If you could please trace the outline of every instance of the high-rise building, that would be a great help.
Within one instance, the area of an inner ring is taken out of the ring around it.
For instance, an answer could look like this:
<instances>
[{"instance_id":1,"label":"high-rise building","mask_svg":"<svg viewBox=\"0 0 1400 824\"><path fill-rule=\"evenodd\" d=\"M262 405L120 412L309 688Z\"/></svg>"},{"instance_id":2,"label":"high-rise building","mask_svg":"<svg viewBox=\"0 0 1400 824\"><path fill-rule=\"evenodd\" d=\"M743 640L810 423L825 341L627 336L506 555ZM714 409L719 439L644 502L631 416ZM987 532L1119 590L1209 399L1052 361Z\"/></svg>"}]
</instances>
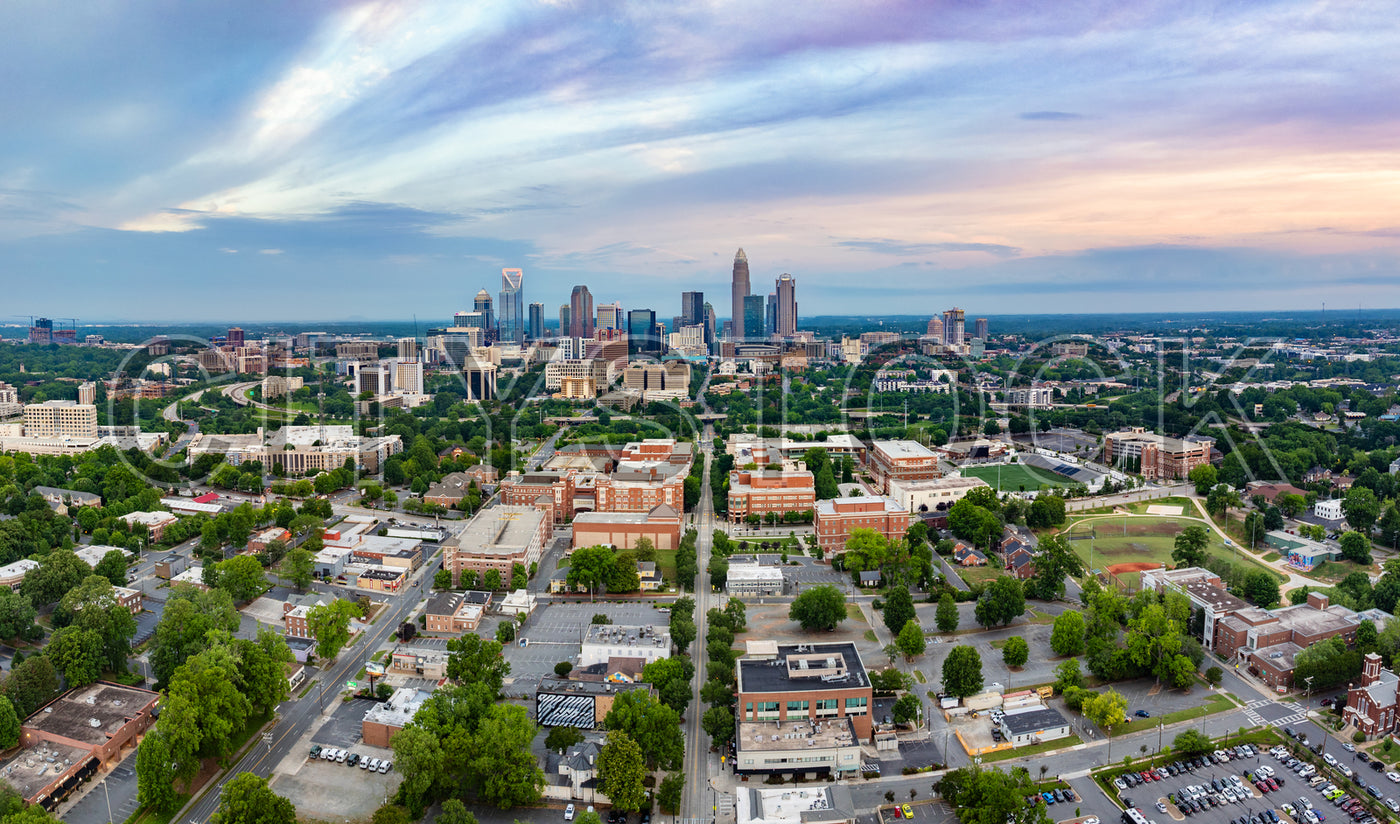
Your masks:
<instances>
[{"instance_id":1,"label":"high-rise building","mask_svg":"<svg viewBox=\"0 0 1400 824\"><path fill-rule=\"evenodd\" d=\"M766 307L765 326L767 333L771 335L775 332L777 327L778 297L776 293L769 293L767 299Z\"/></svg>"},{"instance_id":2,"label":"high-rise building","mask_svg":"<svg viewBox=\"0 0 1400 824\"><path fill-rule=\"evenodd\" d=\"M570 302L570 325L568 335L575 337L592 337L594 330L594 315L593 298L586 285L576 285L572 290Z\"/></svg>"},{"instance_id":3,"label":"high-rise building","mask_svg":"<svg viewBox=\"0 0 1400 824\"><path fill-rule=\"evenodd\" d=\"M245 335L244 330L239 327L234 327L229 329L226 336L228 345L233 346L240 346L244 345L245 339Z\"/></svg>"},{"instance_id":4,"label":"high-rise building","mask_svg":"<svg viewBox=\"0 0 1400 824\"><path fill-rule=\"evenodd\" d=\"M625 323L624 311L619 301L609 304L602 304L597 307L597 321L595 330L622 329Z\"/></svg>"},{"instance_id":5,"label":"high-rise building","mask_svg":"<svg viewBox=\"0 0 1400 824\"><path fill-rule=\"evenodd\" d=\"M795 279L790 274L784 273L776 281L777 308L773 331L776 335L785 336L793 335L797 332L798 316Z\"/></svg>"},{"instance_id":6,"label":"high-rise building","mask_svg":"<svg viewBox=\"0 0 1400 824\"><path fill-rule=\"evenodd\" d=\"M681 326L698 325L704 325L704 310L705 304L703 292L693 291L682 292L681 321Z\"/></svg>"},{"instance_id":7,"label":"high-rise building","mask_svg":"<svg viewBox=\"0 0 1400 824\"><path fill-rule=\"evenodd\" d=\"M463 311L459 311L454 314L452 326L458 328L465 328L469 326L469 320L471 313Z\"/></svg>"},{"instance_id":8,"label":"high-rise building","mask_svg":"<svg viewBox=\"0 0 1400 824\"><path fill-rule=\"evenodd\" d=\"M559 309L559 318L560 324L559 337L567 337L571 335L571 310L569 304L562 304Z\"/></svg>"},{"instance_id":9,"label":"high-rise building","mask_svg":"<svg viewBox=\"0 0 1400 824\"><path fill-rule=\"evenodd\" d=\"M525 332L523 306L523 273L521 269L503 268L502 273L502 287L499 297L499 316L500 340L517 344L523 342Z\"/></svg>"},{"instance_id":10,"label":"high-rise building","mask_svg":"<svg viewBox=\"0 0 1400 824\"><path fill-rule=\"evenodd\" d=\"M965 315L964 310L955 307L944 312L943 317L944 343L949 346L960 346L964 343L965 321Z\"/></svg>"},{"instance_id":11,"label":"high-rise building","mask_svg":"<svg viewBox=\"0 0 1400 824\"><path fill-rule=\"evenodd\" d=\"M746 331L745 324L745 298L749 296L750 290L750 279L749 266L745 252L741 247L736 254L733 265L731 290L732 294L732 339L741 340L745 338Z\"/></svg>"},{"instance_id":12,"label":"high-rise building","mask_svg":"<svg viewBox=\"0 0 1400 824\"><path fill-rule=\"evenodd\" d=\"M743 331L738 331L736 325L735 340L761 340L766 336L765 327L765 299L763 295L748 295L743 298L740 325Z\"/></svg>"},{"instance_id":13,"label":"high-rise building","mask_svg":"<svg viewBox=\"0 0 1400 824\"><path fill-rule=\"evenodd\" d=\"M394 367L392 384L396 392L408 394L423 394L423 363L417 358L400 358L393 361Z\"/></svg>"},{"instance_id":14,"label":"high-rise building","mask_svg":"<svg viewBox=\"0 0 1400 824\"><path fill-rule=\"evenodd\" d=\"M717 322L716 314L711 303L707 302L704 305L704 318L703 322L706 330L706 343L713 350L716 344Z\"/></svg>"},{"instance_id":15,"label":"high-rise building","mask_svg":"<svg viewBox=\"0 0 1400 824\"><path fill-rule=\"evenodd\" d=\"M974 337L985 342L989 338L988 322L987 318L977 318L975 322L975 332Z\"/></svg>"},{"instance_id":16,"label":"high-rise building","mask_svg":"<svg viewBox=\"0 0 1400 824\"><path fill-rule=\"evenodd\" d=\"M463 368L463 375L468 394L467 399L481 401L495 399L497 392L497 367L488 360L480 360L471 356Z\"/></svg>"},{"instance_id":17,"label":"high-rise building","mask_svg":"<svg viewBox=\"0 0 1400 824\"><path fill-rule=\"evenodd\" d=\"M398 359L403 360L417 360L419 357L419 348L417 338L400 338L397 342Z\"/></svg>"},{"instance_id":18,"label":"high-rise building","mask_svg":"<svg viewBox=\"0 0 1400 824\"><path fill-rule=\"evenodd\" d=\"M542 303L530 303L528 311L529 315L528 322L528 335L531 340L541 340L544 336L543 313L544 307Z\"/></svg>"},{"instance_id":19,"label":"high-rise building","mask_svg":"<svg viewBox=\"0 0 1400 824\"><path fill-rule=\"evenodd\" d=\"M488 340L496 340L496 323L493 308L493 302L489 293L483 287L476 295L474 301L474 311L482 316L481 326L485 329Z\"/></svg>"},{"instance_id":20,"label":"high-rise building","mask_svg":"<svg viewBox=\"0 0 1400 824\"><path fill-rule=\"evenodd\" d=\"M940 344L943 340L943 322L940 317L934 316L928 323L926 333L927 336L935 338Z\"/></svg>"},{"instance_id":21,"label":"high-rise building","mask_svg":"<svg viewBox=\"0 0 1400 824\"><path fill-rule=\"evenodd\" d=\"M78 390L78 401L79 405L94 405L96 401L96 383L88 381L79 385Z\"/></svg>"},{"instance_id":22,"label":"high-rise building","mask_svg":"<svg viewBox=\"0 0 1400 824\"><path fill-rule=\"evenodd\" d=\"M655 329L656 323L654 311L649 309L635 309L629 311L627 321L628 343L628 356L641 355L660 355L660 341L656 335Z\"/></svg>"}]
</instances>

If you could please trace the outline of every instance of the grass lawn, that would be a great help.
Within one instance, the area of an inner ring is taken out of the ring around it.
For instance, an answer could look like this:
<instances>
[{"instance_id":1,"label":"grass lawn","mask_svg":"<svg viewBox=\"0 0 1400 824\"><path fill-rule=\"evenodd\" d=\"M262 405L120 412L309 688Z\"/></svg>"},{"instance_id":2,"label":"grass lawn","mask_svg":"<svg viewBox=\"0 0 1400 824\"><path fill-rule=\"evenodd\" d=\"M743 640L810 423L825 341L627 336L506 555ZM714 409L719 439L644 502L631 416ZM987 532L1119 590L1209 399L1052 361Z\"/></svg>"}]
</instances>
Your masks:
<instances>
[{"instance_id":1,"label":"grass lawn","mask_svg":"<svg viewBox=\"0 0 1400 824\"><path fill-rule=\"evenodd\" d=\"M991 485L996 492L1009 491L1031 491L1048 488L1066 487L1075 484L1073 480L1060 474L1019 464L1005 464L1005 465L982 467L965 467L961 469L961 474L966 477L976 477Z\"/></svg>"},{"instance_id":2,"label":"grass lawn","mask_svg":"<svg viewBox=\"0 0 1400 824\"><path fill-rule=\"evenodd\" d=\"M848 616L851 620L858 621L863 624L867 624L864 614L858 604L852 603L847 603L846 606Z\"/></svg>"},{"instance_id":3,"label":"grass lawn","mask_svg":"<svg viewBox=\"0 0 1400 824\"><path fill-rule=\"evenodd\" d=\"M1157 517L1102 517L1077 519L1065 529L1066 535L1086 535L1092 529L1098 537L1071 541L1075 551L1091 568L1102 569L1110 565L1137 562L1173 564L1172 553L1175 543L1175 535L1187 526L1203 525L1200 520L1186 517L1161 516ZM1226 547L1212 531L1207 553L1211 556L1224 559L1234 563L1248 563L1253 568L1266 570L1279 581L1285 580L1283 575L1257 562L1246 554Z\"/></svg>"},{"instance_id":4,"label":"grass lawn","mask_svg":"<svg viewBox=\"0 0 1400 824\"><path fill-rule=\"evenodd\" d=\"M878 639L875 634L873 630L866 630L863 637L870 643L878 643Z\"/></svg>"},{"instance_id":5,"label":"grass lawn","mask_svg":"<svg viewBox=\"0 0 1400 824\"><path fill-rule=\"evenodd\" d=\"M676 583L676 550L656 550L656 562L664 581Z\"/></svg>"},{"instance_id":6,"label":"grass lawn","mask_svg":"<svg viewBox=\"0 0 1400 824\"><path fill-rule=\"evenodd\" d=\"M1369 568L1348 560L1341 560L1337 561L1323 561L1305 575L1326 583L1333 584L1338 583L1348 575L1356 571L1368 572Z\"/></svg>"},{"instance_id":7,"label":"grass lawn","mask_svg":"<svg viewBox=\"0 0 1400 824\"><path fill-rule=\"evenodd\" d=\"M1029 746L1018 747L981 754L981 758L984 763L1029 757L1047 752L1060 750L1080 744L1082 740L1075 734L1071 733L1068 737Z\"/></svg>"},{"instance_id":8,"label":"grass lawn","mask_svg":"<svg viewBox=\"0 0 1400 824\"><path fill-rule=\"evenodd\" d=\"M922 671L917 669L913 670L913 674L916 680L921 684L926 684L927 682L926 677Z\"/></svg>"},{"instance_id":9,"label":"grass lawn","mask_svg":"<svg viewBox=\"0 0 1400 824\"><path fill-rule=\"evenodd\" d=\"M1207 696L1202 704L1160 716L1145 718L1134 718L1129 722L1114 728L1113 734L1115 738L1123 735L1154 728L1160 723L1167 725L1233 709L1237 706L1226 696L1216 693L1212 693Z\"/></svg>"},{"instance_id":10,"label":"grass lawn","mask_svg":"<svg viewBox=\"0 0 1400 824\"><path fill-rule=\"evenodd\" d=\"M990 565L979 567L954 567L962 579L970 586L979 583L988 583L1006 574L1005 571L994 565Z\"/></svg>"}]
</instances>

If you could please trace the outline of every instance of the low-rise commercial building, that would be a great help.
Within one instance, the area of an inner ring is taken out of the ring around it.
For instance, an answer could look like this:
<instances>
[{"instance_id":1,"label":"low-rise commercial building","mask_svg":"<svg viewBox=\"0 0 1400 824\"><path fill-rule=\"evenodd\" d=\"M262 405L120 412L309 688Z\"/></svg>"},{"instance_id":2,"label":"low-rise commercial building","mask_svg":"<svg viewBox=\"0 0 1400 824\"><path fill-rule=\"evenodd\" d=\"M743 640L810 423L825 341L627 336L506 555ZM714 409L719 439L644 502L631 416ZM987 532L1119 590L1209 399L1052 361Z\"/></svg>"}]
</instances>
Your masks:
<instances>
[{"instance_id":1,"label":"low-rise commercial building","mask_svg":"<svg viewBox=\"0 0 1400 824\"><path fill-rule=\"evenodd\" d=\"M1026 746L1055 740L1070 736L1070 723L1056 710L1041 706L1028 706L1020 708L1007 710L1002 716L1000 727L1005 740L1015 746Z\"/></svg>"},{"instance_id":2,"label":"low-rise commercial building","mask_svg":"<svg viewBox=\"0 0 1400 824\"><path fill-rule=\"evenodd\" d=\"M742 721L737 723L735 771L744 774L793 774L806 776L824 774L839 777L859 770L862 762L860 741L851 718L837 718L814 722L804 719L791 721L765 722Z\"/></svg>"},{"instance_id":3,"label":"low-rise commercial building","mask_svg":"<svg viewBox=\"0 0 1400 824\"><path fill-rule=\"evenodd\" d=\"M0 585L7 586L13 591L18 591L26 574L31 570L39 567L39 563L30 559L21 559L0 568Z\"/></svg>"},{"instance_id":4,"label":"low-rise commercial building","mask_svg":"<svg viewBox=\"0 0 1400 824\"><path fill-rule=\"evenodd\" d=\"M409 723L420 708L432 695L428 691L407 687L396 689L388 701L376 704L366 711L362 721L362 739L365 745L383 748L390 748L393 735Z\"/></svg>"},{"instance_id":5,"label":"low-rise commercial building","mask_svg":"<svg viewBox=\"0 0 1400 824\"><path fill-rule=\"evenodd\" d=\"M783 594L785 583L782 568L775 564L765 564L756 556L731 556L726 576L726 590L730 595L743 596L766 596Z\"/></svg>"},{"instance_id":6,"label":"low-rise commercial building","mask_svg":"<svg viewBox=\"0 0 1400 824\"><path fill-rule=\"evenodd\" d=\"M606 662L613 657L640 658L646 663L669 658L671 651L671 636L668 627L648 625L638 626L604 625L589 624L585 629L578 661L579 668Z\"/></svg>"},{"instance_id":7,"label":"low-rise commercial building","mask_svg":"<svg viewBox=\"0 0 1400 824\"><path fill-rule=\"evenodd\" d=\"M438 681L446 677L446 670L448 659L447 653L442 648L405 645L400 645L393 650L386 668L388 673L426 679L432 681Z\"/></svg>"},{"instance_id":8,"label":"low-rise commercial building","mask_svg":"<svg viewBox=\"0 0 1400 824\"><path fill-rule=\"evenodd\" d=\"M736 792L735 799L736 824L854 824L857 818L856 809L849 787L840 784L826 786L770 787L743 787Z\"/></svg>"},{"instance_id":9,"label":"low-rise commercial building","mask_svg":"<svg viewBox=\"0 0 1400 824\"><path fill-rule=\"evenodd\" d=\"M827 722L849 718L858 738L867 739L872 733L871 708L873 692L858 652L852 642L819 644L780 644L773 655L748 654L737 662L736 712L739 722L771 723L792 721Z\"/></svg>"},{"instance_id":10,"label":"low-rise commercial building","mask_svg":"<svg viewBox=\"0 0 1400 824\"><path fill-rule=\"evenodd\" d=\"M144 512L134 512L121 516L121 520L132 526L140 525L146 528L149 540L153 543L158 543L163 539L166 528L179 520L177 516L169 512L161 511L148 511Z\"/></svg>"},{"instance_id":11,"label":"low-rise commercial building","mask_svg":"<svg viewBox=\"0 0 1400 824\"><path fill-rule=\"evenodd\" d=\"M491 601L492 592L474 590L465 592L443 592L435 594L428 602L424 609L425 629L429 633L456 634L475 631Z\"/></svg>"},{"instance_id":12,"label":"low-rise commercial building","mask_svg":"<svg viewBox=\"0 0 1400 824\"><path fill-rule=\"evenodd\" d=\"M535 719L538 724L544 727L570 726L580 729L599 729L610 710L617 695L636 690L644 690L655 694L654 688L647 684L621 684L612 682L583 681L547 676L540 680L536 693Z\"/></svg>"}]
</instances>

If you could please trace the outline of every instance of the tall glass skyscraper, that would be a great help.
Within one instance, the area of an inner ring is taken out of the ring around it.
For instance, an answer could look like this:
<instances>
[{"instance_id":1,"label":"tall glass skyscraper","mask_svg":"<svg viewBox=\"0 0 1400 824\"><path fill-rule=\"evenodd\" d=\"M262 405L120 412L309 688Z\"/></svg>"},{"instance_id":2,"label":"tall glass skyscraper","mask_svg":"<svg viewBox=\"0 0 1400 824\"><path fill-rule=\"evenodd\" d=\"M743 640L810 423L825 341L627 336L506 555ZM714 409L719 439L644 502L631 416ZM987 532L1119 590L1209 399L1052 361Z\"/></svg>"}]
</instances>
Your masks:
<instances>
[{"instance_id":1,"label":"tall glass skyscraper","mask_svg":"<svg viewBox=\"0 0 1400 824\"><path fill-rule=\"evenodd\" d=\"M655 311L647 309L635 309L628 312L627 324L629 356L636 355L660 355L660 340L655 331L656 324Z\"/></svg>"},{"instance_id":2,"label":"tall glass skyscraper","mask_svg":"<svg viewBox=\"0 0 1400 824\"><path fill-rule=\"evenodd\" d=\"M572 290L570 302L570 324L567 334L573 337L592 338L594 333L594 315L593 298L586 285L576 285Z\"/></svg>"},{"instance_id":3,"label":"tall glass skyscraper","mask_svg":"<svg viewBox=\"0 0 1400 824\"><path fill-rule=\"evenodd\" d=\"M496 338L496 321L493 310L493 302L491 297L485 289L481 289L477 294L474 301L474 311L482 315L482 326L486 331L488 341Z\"/></svg>"},{"instance_id":4,"label":"tall glass skyscraper","mask_svg":"<svg viewBox=\"0 0 1400 824\"><path fill-rule=\"evenodd\" d=\"M736 325L734 336L736 340L762 340L765 336L765 297L761 295L746 295L742 301L741 323Z\"/></svg>"},{"instance_id":5,"label":"tall glass skyscraper","mask_svg":"<svg viewBox=\"0 0 1400 824\"><path fill-rule=\"evenodd\" d=\"M502 269L502 288L499 294L499 318L500 340L513 343L522 343L525 334L522 290L523 282L523 272L519 269Z\"/></svg>"},{"instance_id":6,"label":"tall glass skyscraper","mask_svg":"<svg viewBox=\"0 0 1400 824\"><path fill-rule=\"evenodd\" d=\"M777 307L772 332L784 336L793 335L797 330L797 320L798 316L797 303L795 292L795 279L789 274L785 273L777 279L776 284Z\"/></svg>"},{"instance_id":7,"label":"tall glass skyscraper","mask_svg":"<svg viewBox=\"0 0 1400 824\"><path fill-rule=\"evenodd\" d=\"M737 252L733 264L731 289L732 305L732 339L741 340L745 338L746 331L745 324L745 299L749 296L750 288L749 266L745 252L741 247ZM762 311L760 311L759 319L762 323Z\"/></svg>"},{"instance_id":8,"label":"tall glass skyscraper","mask_svg":"<svg viewBox=\"0 0 1400 824\"><path fill-rule=\"evenodd\" d=\"M528 331L530 340L541 340L544 336L544 328L543 317L544 305L541 303L530 303L529 308Z\"/></svg>"}]
</instances>

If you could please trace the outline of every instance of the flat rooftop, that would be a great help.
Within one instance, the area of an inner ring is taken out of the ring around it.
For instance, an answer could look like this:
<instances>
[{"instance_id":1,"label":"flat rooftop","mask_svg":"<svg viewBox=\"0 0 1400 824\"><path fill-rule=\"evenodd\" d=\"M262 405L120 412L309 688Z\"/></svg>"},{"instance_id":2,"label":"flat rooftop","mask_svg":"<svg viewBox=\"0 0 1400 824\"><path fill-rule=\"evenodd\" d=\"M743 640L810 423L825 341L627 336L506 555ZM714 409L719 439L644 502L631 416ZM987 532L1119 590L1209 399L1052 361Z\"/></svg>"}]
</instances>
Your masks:
<instances>
[{"instance_id":1,"label":"flat rooftop","mask_svg":"<svg viewBox=\"0 0 1400 824\"><path fill-rule=\"evenodd\" d=\"M395 691L387 702L376 704L365 712L363 722L377 723L400 728L407 725L419 709L432 695L428 691L405 687Z\"/></svg>"},{"instance_id":2,"label":"flat rooftop","mask_svg":"<svg viewBox=\"0 0 1400 824\"><path fill-rule=\"evenodd\" d=\"M1248 608L1251 604L1205 581L1196 580L1186 583L1181 587L1187 594L1207 603L1217 612L1238 610Z\"/></svg>"},{"instance_id":3,"label":"flat rooftop","mask_svg":"<svg viewBox=\"0 0 1400 824\"><path fill-rule=\"evenodd\" d=\"M1056 710L1043 707L1035 707L1022 710L1014 710L1003 715L1002 725L1013 735L1031 733L1046 729L1067 725L1066 719Z\"/></svg>"},{"instance_id":4,"label":"flat rooftop","mask_svg":"<svg viewBox=\"0 0 1400 824\"><path fill-rule=\"evenodd\" d=\"M739 751L804 750L808 749L858 745L853 723L849 717L841 717L812 722L808 720L779 722L740 721L738 730L737 747Z\"/></svg>"},{"instance_id":5,"label":"flat rooftop","mask_svg":"<svg viewBox=\"0 0 1400 824\"><path fill-rule=\"evenodd\" d=\"M1271 668L1285 672L1293 670L1295 665L1295 657L1303 648L1291 642L1284 642L1279 644L1255 650L1252 655Z\"/></svg>"},{"instance_id":6,"label":"flat rooftop","mask_svg":"<svg viewBox=\"0 0 1400 824\"><path fill-rule=\"evenodd\" d=\"M595 696L617 694L639 689L652 690L651 685L644 683L616 683L574 680L552 676L546 676L540 680L536 694L563 694Z\"/></svg>"},{"instance_id":7,"label":"flat rooftop","mask_svg":"<svg viewBox=\"0 0 1400 824\"><path fill-rule=\"evenodd\" d=\"M872 442L872 448L895 460L908 459L936 459L937 455L928 448L913 440L886 440Z\"/></svg>"},{"instance_id":8,"label":"flat rooftop","mask_svg":"<svg viewBox=\"0 0 1400 824\"><path fill-rule=\"evenodd\" d=\"M670 635L668 627L646 625L636 626L603 625L589 624L585 632L583 643L621 647L659 647L664 646L669 649Z\"/></svg>"},{"instance_id":9,"label":"flat rooftop","mask_svg":"<svg viewBox=\"0 0 1400 824\"><path fill-rule=\"evenodd\" d=\"M533 506L507 505L496 505L480 512L474 520L454 539L463 550L471 554L486 555L496 554L511 555L522 551L532 543L546 514Z\"/></svg>"},{"instance_id":10,"label":"flat rooftop","mask_svg":"<svg viewBox=\"0 0 1400 824\"><path fill-rule=\"evenodd\" d=\"M105 744L112 736L116 735L127 722L152 706L158 698L158 693L147 690L99 682L64 694L37 711L24 721L24 726L94 746Z\"/></svg>"},{"instance_id":11,"label":"flat rooftop","mask_svg":"<svg viewBox=\"0 0 1400 824\"><path fill-rule=\"evenodd\" d=\"M1273 614L1279 619L1280 623L1295 632L1307 636L1316 636L1330 632L1344 632L1348 629L1355 628L1359 623L1354 613L1349 610L1345 612L1335 609L1320 610L1305 603L1273 610Z\"/></svg>"},{"instance_id":12,"label":"flat rooftop","mask_svg":"<svg viewBox=\"0 0 1400 824\"><path fill-rule=\"evenodd\" d=\"M858 652L852 642L821 644L794 644L778 645L776 656L757 658L743 657L738 662L738 692L744 693L845 690L870 686Z\"/></svg>"},{"instance_id":13,"label":"flat rooftop","mask_svg":"<svg viewBox=\"0 0 1400 824\"><path fill-rule=\"evenodd\" d=\"M18 791L23 798L29 800L76 764L90 757L90 750L46 741L41 741L36 747L19 750L14 757L0 765L0 775L4 775L4 781Z\"/></svg>"}]
</instances>

